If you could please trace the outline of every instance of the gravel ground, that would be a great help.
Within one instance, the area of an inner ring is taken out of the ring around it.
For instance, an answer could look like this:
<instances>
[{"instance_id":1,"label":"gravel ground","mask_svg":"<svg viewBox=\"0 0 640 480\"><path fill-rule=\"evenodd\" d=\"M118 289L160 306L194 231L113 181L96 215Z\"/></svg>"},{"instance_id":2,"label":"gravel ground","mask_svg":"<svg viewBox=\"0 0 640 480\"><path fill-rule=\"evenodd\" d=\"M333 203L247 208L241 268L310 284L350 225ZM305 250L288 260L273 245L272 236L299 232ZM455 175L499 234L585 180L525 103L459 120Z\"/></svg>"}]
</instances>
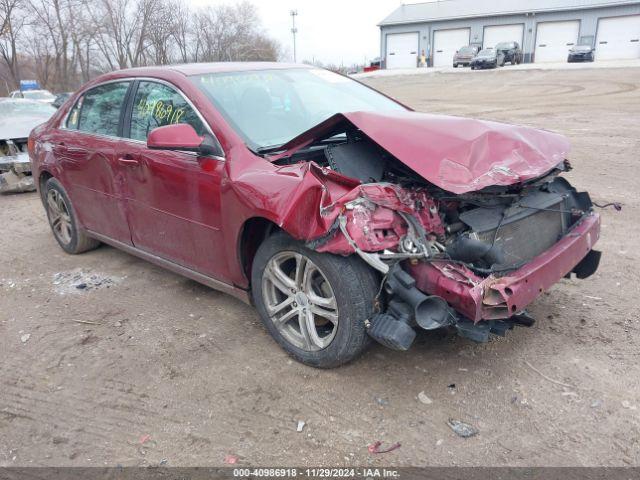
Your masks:
<instances>
[{"instance_id":1,"label":"gravel ground","mask_svg":"<svg viewBox=\"0 0 640 480\"><path fill-rule=\"evenodd\" d=\"M0 263L0 466L124 465L221 466L226 455L238 456L238 465L511 465L515 466L640 465L639 257L640 166L640 68L512 71L505 70L474 75L447 73L420 76L371 78L366 81L419 110L515 122L562 132L573 141L571 182L589 191L598 202L623 201L623 212L603 211L603 235L598 247L605 252L599 273L585 281L564 280L534 303L530 311L539 320L533 328L517 328L505 338L478 345L445 332L425 333L408 353L396 353L375 345L361 359L341 369L320 372L291 361L268 336L252 307L108 247L78 256L65 255L54 242L36 193L0 197L2 259ZM470 438L458 437L447 424L449 418L475 426L480 433ZM403 445L391 453L371 455L366 446L377 440ZM295 431L299 420L306 422L302 432Z\"/></svg>"}]
</instances>

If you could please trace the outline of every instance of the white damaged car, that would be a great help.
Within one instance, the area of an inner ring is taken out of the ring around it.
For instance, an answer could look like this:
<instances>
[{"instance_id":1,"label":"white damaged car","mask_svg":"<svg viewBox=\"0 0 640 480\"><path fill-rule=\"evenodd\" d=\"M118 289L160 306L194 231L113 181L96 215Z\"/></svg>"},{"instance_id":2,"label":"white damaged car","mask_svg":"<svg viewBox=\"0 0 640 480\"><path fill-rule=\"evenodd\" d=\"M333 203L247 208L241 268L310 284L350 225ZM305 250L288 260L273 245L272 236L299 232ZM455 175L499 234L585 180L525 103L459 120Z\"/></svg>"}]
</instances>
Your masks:
<instances>
[{"instance_id":1,"label":"white damaged car","mask_svg":"<svg viewBox=\"0 0 640 480\"><path fill-rule=\"evenodd\" d=\"M33 128L47 121L57 111L52 105L32 100L8 98L0 98L0 193L34 191L35 187L31 173L31 166L27 150L27 142L29 134Z\"/></svg>"}]
</instances>

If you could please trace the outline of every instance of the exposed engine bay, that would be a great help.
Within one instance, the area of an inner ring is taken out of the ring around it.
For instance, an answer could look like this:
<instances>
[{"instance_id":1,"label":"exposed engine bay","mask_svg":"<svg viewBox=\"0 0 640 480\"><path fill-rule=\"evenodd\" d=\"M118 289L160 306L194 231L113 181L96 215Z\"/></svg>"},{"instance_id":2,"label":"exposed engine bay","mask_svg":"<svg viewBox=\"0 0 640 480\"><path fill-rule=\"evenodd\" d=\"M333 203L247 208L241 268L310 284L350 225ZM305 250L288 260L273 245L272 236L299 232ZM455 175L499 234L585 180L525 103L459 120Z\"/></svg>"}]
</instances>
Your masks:
<instances>
[{"instance_id":1,"label":"exposed engine bay","mask_svg":"<svg viewBox=\"0 0 640 480\"><path fill-rule=\"evenodd\" d=\"M416 258L452 260L481 275L506 272L517 268L552 246L584 215L593 209L588 194L577 192L558 174L571 168L567 160L539 179L510 187L495 187L472 193L455 195L429 183L358 132L351 132L341 141L334 138L331 143L314 145L279 163L287 164L312 160L320 166L363 182L353 199L341 199L340 204L344 205L343 225L339 222L330 233L309 243L316 250L338 252L332 233L345 230L349 245L367 253L379 252L378 258L385 260ZM393 200L379 198L382 192L395 196ZM338 253L353 253L354 249ZM378 265L385 274L387 269Z\"/></svg>"},{"instance_id":2,"label":"exposed engine bay","mask_svg":"<svg viewBox=\"0 0 640 480\"><path fill-rule=\"evenodd\" d=\"M0 140L0 193L7 193L12 192L17 193L21 192L34 191L35 187L33 179L31 175L31 166L28 155L27 148L27 138L22 139L8 139Z\"/></svg>"},{"instance_id":3,"label":"exposed engine bay","mask_svg":"<svg viewBox=\"0 0 640 480\"><path fill-rule=\"evenodd\" d=\"M577 192L560 174L572 168L564 159L539 176L509 185L496 185L458 194L444 189L427 180L355 128L349 128L342 132L335 130L289 155L285 153L274 160L277 165L291 165L303 162L313 162L322 168L359 181L360 185L331 203L321 207L321 216L333 220L327 233L307 241L307 246L318 251L344 255L356 253L382 275L382 289L378 301L380 313L370 320L369 333L378 341L393 349L407 350L415 337L415 325L427 330L454 325L461 335L479 341L486 341L490 333L502 335L516 324L531 325L533 321L526 313L523 306L508 302L513 288L506 284L498 289L494 286L557 245L587 218L593 216L593 206L587 192ZM560 278L574 272L583 279L597 270L600 254L589 247L569 270L553 273Z\"/></svg>"}]
</instances>

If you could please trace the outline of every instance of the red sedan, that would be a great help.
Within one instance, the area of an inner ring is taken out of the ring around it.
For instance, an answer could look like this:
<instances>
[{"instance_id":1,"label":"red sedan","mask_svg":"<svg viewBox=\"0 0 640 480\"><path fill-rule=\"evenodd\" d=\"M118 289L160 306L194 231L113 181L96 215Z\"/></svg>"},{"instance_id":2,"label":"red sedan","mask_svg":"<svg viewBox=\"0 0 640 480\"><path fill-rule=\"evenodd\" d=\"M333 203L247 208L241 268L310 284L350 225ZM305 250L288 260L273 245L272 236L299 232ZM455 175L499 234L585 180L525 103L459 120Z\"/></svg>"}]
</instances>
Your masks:
<instances>
[{"instance_id":1,"label":"red sedan","mask_svg":"<svg viewBox=\"0 0 640 480\"><path fill-rule=\"evenodd\" d=\"M599 220L586 193L577 191L560 175L569 168L567 139L554 133L498 123L417 113L379 92L341 75L308 66L264 63L222 63L124 70L100 76L76 92L47 123L35 129L28 140L34 176L55 238L66 252L77 255L106 243L254 304L269 332L283 348L300 361L318 367L335 367L357 356L372 338L393 349L408 350L419 329L453 328L466 337L481 342L514 326L533 323L524 308L561 278L572 274L584 279L597 269L600 253L591 249L599 236Z\"/></svg>"}]
</instances>

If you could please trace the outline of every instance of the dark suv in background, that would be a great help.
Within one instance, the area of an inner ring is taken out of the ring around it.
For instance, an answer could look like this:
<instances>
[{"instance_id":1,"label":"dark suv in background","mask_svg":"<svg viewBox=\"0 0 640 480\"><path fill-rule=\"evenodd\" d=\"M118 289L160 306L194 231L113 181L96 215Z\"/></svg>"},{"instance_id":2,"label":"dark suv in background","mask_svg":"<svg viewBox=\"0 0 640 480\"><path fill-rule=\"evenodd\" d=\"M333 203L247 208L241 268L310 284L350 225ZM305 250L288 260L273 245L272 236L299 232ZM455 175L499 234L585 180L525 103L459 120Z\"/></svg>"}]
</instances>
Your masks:
<instances>
[{"instance_id":1,"label":"dark suv in background","mask_svg":"<svg viewBox=\"0 0 640 480\"><path fill-rule=\"evenodd\" d=\"M496 51L501 52L504 56L504 62L510 62L512 65L521 63L523 58L522 50L517 42L501 42L495 46Z\"/></svg>"},{"instance_id":2,"label":"dark suv in background","mask_svg":"<svg viewBox=\"0 0 640 480\"><path fill-rule=\"evenodd\" d=\"M456 68L460 65L465 66L469 66L472 59L476 56L479 51L479 47L475 46L464 46L459 49L455 54L453 58L453 67Z\"/></svg>"}]
</instances>

